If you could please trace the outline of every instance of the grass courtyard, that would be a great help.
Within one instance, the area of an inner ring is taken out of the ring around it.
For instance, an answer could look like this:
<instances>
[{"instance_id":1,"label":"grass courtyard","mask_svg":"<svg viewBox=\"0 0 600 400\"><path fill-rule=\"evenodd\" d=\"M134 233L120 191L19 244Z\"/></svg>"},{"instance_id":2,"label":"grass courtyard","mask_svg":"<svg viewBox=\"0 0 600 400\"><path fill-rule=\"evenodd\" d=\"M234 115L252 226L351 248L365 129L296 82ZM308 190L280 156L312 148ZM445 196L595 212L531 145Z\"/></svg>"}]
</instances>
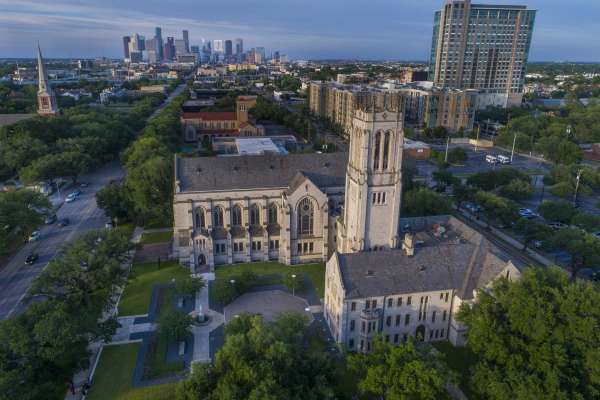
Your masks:
<instances>
[{"instance_id":1,"label":"grass courtyard","mask_svg":"<svg viewBox=\"0 0 600 400\"><path fill-rule=\"evenodd\" d=\"M252 263L225 265L215 267L216 280L228 280L235 276L239 276L243 271L250 271L259 276L259 285L283 284L281 276L285 274L293 273L300 276L308 275L315 289L316 293L319 298L324 298L324 292L325 265L323 263L313 264L284 265L277 262L256 262Z\"/></svg>"},{"instance_id":2,"label":"grass courtyard","mask_svg":"<svg viewBox=\"0 0 600 400\"><path fill-rule=\"evenodd\" d=\"M175 384L168 384L138 388L132 387L132 379L137 357L141 344L138 343L124 345L108 346L104 347L103 351L92 382L91 389L87 397L88 400L168 400L174 397Z\"/></svg>"},{"instance_id":3,"label":"grass courtyard","mask_svg":"<svg viewBox=\"0 0 600 400\"><path fill-rule=\"evenodd\" d=\"M119 304L119 316L148 314L152 291L155 284L168 283L173 279L184 278L189 275L189 270L183 267L177 262L170 261L168 262L161 262L160 267L155 263L134 264L132 271L129 276L127 285L124 291Z\"/></svg>"}]
</instances>

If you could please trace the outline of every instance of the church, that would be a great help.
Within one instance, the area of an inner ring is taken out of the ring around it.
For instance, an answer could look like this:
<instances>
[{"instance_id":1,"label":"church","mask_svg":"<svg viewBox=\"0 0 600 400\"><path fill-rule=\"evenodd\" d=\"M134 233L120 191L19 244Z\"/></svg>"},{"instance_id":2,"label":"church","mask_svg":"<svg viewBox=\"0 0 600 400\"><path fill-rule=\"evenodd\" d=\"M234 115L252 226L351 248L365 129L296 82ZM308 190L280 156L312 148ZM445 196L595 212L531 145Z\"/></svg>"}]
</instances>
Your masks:
<instances>
[{"instance_id":1,"label":"church","mask_svg":"<svg viewBox=\"0 0 600 400\"><path fill-rule=\"evenodd\" d=\"M399 344L411 336L424 341L448 340L457 345L464 345L466 329L456 318L460 305L474 303L479 289L486 290L498 278L519 279L521 266L476 230L452 216L401 218L403 132L401 110L384 100L383 104L362 104L356 109L349 134L350 144L348 153L274 155L204 158L175 157L174 229L173 254L183 263L200 272L212 271L216 265L271 260L290 265L311 262L326 262L324 304L324 316L334 340L341 346L351 351L370 352L375 337L383 337L388 343Z\"/></svg>"},{"instance_id":2,"label":"church","mask_svg":"<svg viewBox=\"0 0 600 400\"><path fill-rule=\"evenodd\" d=\"M209 158L175 157L174 230L174 254L184 264L211 269L216 265L243 262L275 260L287 264L327 261L335 250L343 252L397 248L401 187L402 143L403 139L401 111L363 107L356 112L348 153L271 155Z\"/></svg>"}]
</instances>

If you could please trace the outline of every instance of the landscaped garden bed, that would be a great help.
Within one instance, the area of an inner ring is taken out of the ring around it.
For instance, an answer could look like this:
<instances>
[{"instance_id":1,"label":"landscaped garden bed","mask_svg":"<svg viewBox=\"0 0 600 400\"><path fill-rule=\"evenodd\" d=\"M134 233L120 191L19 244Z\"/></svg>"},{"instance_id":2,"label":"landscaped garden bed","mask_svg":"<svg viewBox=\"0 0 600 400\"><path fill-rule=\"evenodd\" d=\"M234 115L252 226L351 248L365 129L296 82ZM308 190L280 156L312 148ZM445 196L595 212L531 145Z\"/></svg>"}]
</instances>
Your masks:
<instances>
[{"instance_id":1,"label":"landscaped garden bed","mask_svg":"<svg viewBox=\"0 0 600 400\"><path fill-rule=\"evenodd\" d=\"M141 344L139 343L132 343L132 344L109 346L105 346L102 351L101 357L95 372L90 391L86 398L90 400L164 400L172 399L175 388L175 384L167 384L144 387L137 388L133 386L133 374Z\"/></svg>"}]
</instances>

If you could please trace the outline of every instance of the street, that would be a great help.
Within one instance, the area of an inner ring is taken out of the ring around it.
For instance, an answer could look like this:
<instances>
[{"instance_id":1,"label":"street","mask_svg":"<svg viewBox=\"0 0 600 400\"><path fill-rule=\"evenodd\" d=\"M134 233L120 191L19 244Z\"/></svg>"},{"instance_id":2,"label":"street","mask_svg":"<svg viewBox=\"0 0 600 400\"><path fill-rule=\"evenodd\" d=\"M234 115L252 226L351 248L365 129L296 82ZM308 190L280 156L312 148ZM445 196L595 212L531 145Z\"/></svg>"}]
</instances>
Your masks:
<instances>
[{"instance_id":1,"label":"street","mask_svg":"<svg viewBox=\"0 0 600 400\"><path fill-rule=\"evenodd\" d=\"M7 263L0 267L0 320L4 319L25 309L27 305L22 302L32 282L43 270L49 261L53 259L56 253L62 246L86 232L95 229L103 228L108 219L103 211L97 207L95 193L114 180L119 182L124 176L124 171L118 160L103 166L94 172L80 177L78 181L89 183L87 187L81 189L82 193L73 203L63 203L56 213L57 221L51 225L45 225L40 227L41 236L39 240L25 244ZM148 119L151 119L185 89L186 85L182 84L175 89L165 101ZM32 265L25 264L25 258L35 252L40 258ZM67 227L58 227L58 221L67 218L71 221ZM70 190L65 190L60 193L59 204L74 188ZM56 195L52 195L52 204L57 202Z\"/></svg>"},{"instance_id":2,"label":"street","mask_svg":"<svg viewBox=\"0 0 600 400\"><path fill-rule=\"evenodd\" d=\"M38 276L60 248L66 243L80 236L87 231L104 227L107 219L103 211L96 206L95 193L113 180L120 180L123 176L123 170L117 160L102 167L92 174L82 176L79 181L89 183L88 187L82 189L82 193L77 200L71 203L64 203L56 213L58 220L53 224L40 227L41 237L38 241L28 243L19 250L0 270L0 292L2 296L0 300L0 319L4 319L26 307L21 302L33 280ZM38 254L39 258L33 265L25 265L25 258L32 253ZM70 222L69 226L59 227L57 222L64 218L68 218ZM69 193L63 193L63 197Z\"/></svg>"}]
</instances>

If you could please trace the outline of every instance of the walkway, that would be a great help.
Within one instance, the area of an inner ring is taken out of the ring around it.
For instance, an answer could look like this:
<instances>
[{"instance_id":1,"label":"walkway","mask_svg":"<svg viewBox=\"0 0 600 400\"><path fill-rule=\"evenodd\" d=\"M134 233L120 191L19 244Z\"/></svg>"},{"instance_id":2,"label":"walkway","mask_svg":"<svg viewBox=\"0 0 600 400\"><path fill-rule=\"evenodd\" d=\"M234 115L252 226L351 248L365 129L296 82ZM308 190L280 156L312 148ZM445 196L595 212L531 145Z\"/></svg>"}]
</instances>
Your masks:
<instances>
[{"instance_id":1,"label":"walkway","mask_svg":"<svg viewBox=\"0 0 600 400\"><path fill-rule=\"evenodd\" d=\"M208 282L215 279L214 273L205 273L196 275L202 277L207 285L197 293L195 311L201 315L204 314L210 318L210 322L206 325L197 325L193 326L192 330L194 337L194 342L192 362L207 363L211 361L211 350L211 333L224 324L224 315L209 308L209 287Z\"/></svg>"}]
</instances>

